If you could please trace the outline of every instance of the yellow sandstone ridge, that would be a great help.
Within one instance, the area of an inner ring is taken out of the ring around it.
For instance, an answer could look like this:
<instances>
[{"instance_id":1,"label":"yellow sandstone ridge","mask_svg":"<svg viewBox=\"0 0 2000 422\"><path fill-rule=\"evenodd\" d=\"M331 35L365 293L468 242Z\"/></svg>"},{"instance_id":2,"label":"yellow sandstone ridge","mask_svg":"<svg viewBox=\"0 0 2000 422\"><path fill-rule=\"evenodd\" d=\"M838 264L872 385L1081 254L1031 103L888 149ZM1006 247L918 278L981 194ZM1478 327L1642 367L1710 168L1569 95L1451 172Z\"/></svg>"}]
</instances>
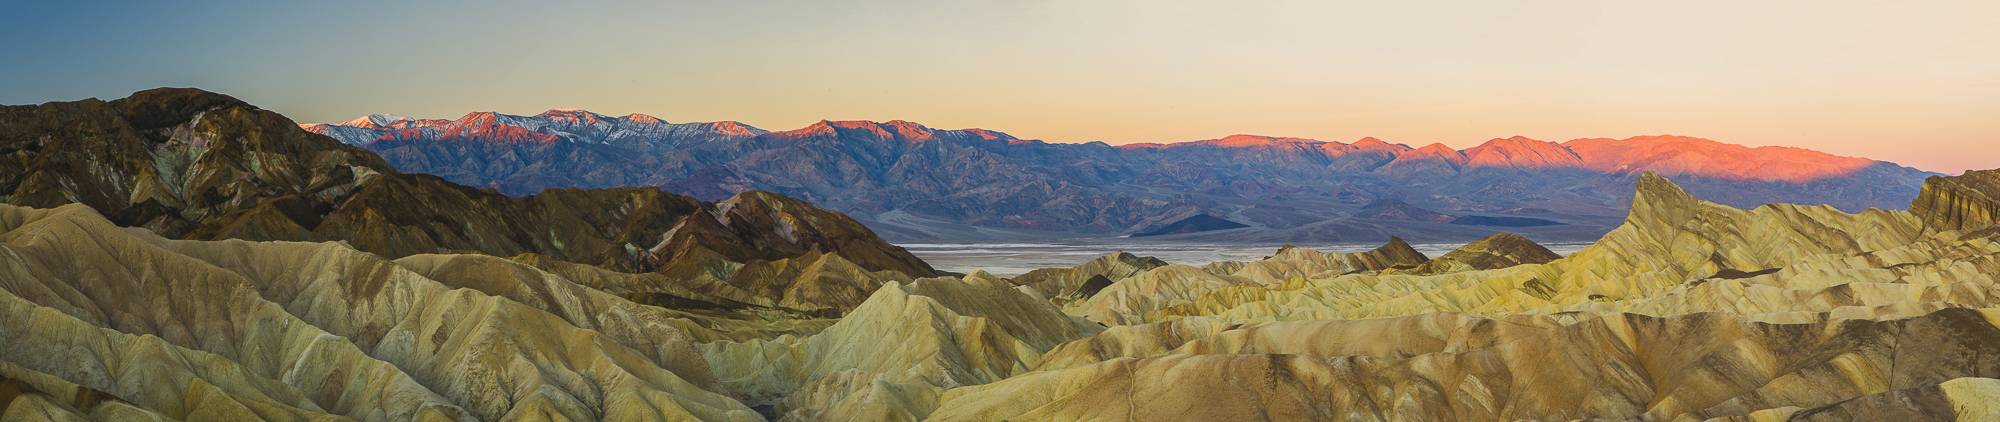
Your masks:
<instances>
[{"instance_id":1,"label":"yellow sandstone ridge","mask_svg":"<svg viewBox=\"0 0 2000 422\"><path fill-rule=\"evenodd\" d=\"M116 395L176 419L294 419L294 415L329 414L365 420L451 419L510 419L529 416L586 419L758 420L757 415L739 402L704 389L601 332L577 326L548 311L470 289L454 289L386 259L333 243L165 240L142 230L116 228L85 206L72 205L49 211L0 206L0 257L6 258L4 309L7 344L39 347L11 347L5 361ZM55 331L49 320L78 328ZM162 369L130 372L146 365L165 365ZM97 358L74 359L83 350Z\"/></svg>"},{"instance_id":2,"label":"yellow sandstone ridge","mask_svg":"<svg viewBox=\"0 0 2000 422\"><path fill-rule=\"evenodd\" d=\"M738 396L774 403L789 418L808 420L921 420L942 389L993 382L1029 370L1045 351L1067 341L1096 333L1098 326L1066 315L1039 296L979 272L961 279L927 277L908 284L892 283L883 287L839 322L820 333L806 338L784 337L771 341L719 342L706 345L706 352L718 375Z\"/></svg>"},{"instance_id":3,"label":"yellow sandstone ridge","mask_svg":"<svg viewBox=\"0 0 2000 422\"><path fill-rule=\"evenodd\" d=\"M1210 276L1171 265L1120 280L1069 312L1120 325L1050 350L1033 371L984 385L954 388L941 395L931 420L1493 420L1522 419L1776 420L1787 418L1842 420L1988 419L2000 342L2000 242L1962 227L1931 231L1917 213L1873 210L1851 215L1823 206L1768 205L1747 211L1700 201L1665 179L1647 174L1639 182L1630 219L1600 242L1564 259L1483 269L1426 263L1415 267L1313 273L1288 279ZM1257 266L1285 268L1275 257L1266 261L1210 266L1228 271Z\"/></svg>"},{"instance_id":4,"label":"yellow sandstone ridge","mask_svg":"<svg viewBox=\"0 0 2000 422\"><path fill-rule=\"evenodd\" d=\"M392 260L339 243L170 240L139 228L117 227L83 205L35 209L0 205L0 345L0 420L1236 420L1993 420L2000 391L2000 237L1962 205L1847 214L1824 206L1772 205L1745 210L1700 201L1661 177L1641 176L1627 222L1588 248L1560 259L1523 238L1501 234L1431 260L1397 239L1373 251L1341 254L1287 247L1266 259L1194 267L1116 253L1072 268L1040 270L1005 280L985 273L916 279L895 271L868 271L837 254L806 251L794 258L738 262L689 242L657 272L624 273L539 255L412 254ZM1968 198L1971 193L1933 193L1928 198Z\"/></svg>"}]
</instances>

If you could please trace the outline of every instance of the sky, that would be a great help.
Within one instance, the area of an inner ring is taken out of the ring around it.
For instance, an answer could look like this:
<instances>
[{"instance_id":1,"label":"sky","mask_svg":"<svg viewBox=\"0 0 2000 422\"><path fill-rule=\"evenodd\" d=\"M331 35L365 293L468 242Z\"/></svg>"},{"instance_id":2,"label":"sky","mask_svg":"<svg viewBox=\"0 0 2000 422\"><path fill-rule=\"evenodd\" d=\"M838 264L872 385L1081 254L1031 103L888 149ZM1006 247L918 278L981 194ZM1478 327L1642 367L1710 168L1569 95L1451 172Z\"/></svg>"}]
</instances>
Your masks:
<instances>
[{"instance_id":1,"label":"sky","mask_svg":"<svg viewBox=\"0 0 2000 422\"><path fill-rule=\"evenodd\" d=\"M938 128L988 128L1035 140L1120 143L1198 140L1242 133L1348 141L1366 136L1415 145L1439 142L1465 149L1489 139L1519 135L1545 140L1666 134L1697 136L1745 145L1785 145L1880 159L1940 172L2000 167L2000 2L1710 1L1676 2L1574 1L1361 2L987 1L409 2L0 2L0 105L111 97L157 86L191 86L228 94L305 122L339 121L370 113L453 118L475 110L530 114L553 108L582 108L606 114L647 113L675 122L733 120L772 130L799 128L820 120L910 120Z\"/></svg>"}]
</instances>

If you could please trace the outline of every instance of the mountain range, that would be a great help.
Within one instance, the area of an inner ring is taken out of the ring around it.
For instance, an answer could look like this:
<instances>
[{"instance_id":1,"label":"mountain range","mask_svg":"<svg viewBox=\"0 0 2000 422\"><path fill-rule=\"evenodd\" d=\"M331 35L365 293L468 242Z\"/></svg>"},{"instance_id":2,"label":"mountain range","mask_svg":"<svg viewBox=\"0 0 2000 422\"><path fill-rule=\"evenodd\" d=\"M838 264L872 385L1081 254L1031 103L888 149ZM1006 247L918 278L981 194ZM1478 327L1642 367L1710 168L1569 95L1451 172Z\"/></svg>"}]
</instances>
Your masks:
<instances>
[{"instance_id":1,"label":"mountain range","mask_svg":"<svg viewBox=\"0 0 2000 422\"><path fill-rule=\"evenodd\" d=\"M0 203L47 208L81 202L117 225L143 228L171 239L344 242L360 250L392 258L435 253L470 252L507 257L535 257L625 271L657 272L687 279L709 279L702 294L802 311L838 311L867 292L827 286L819 281L843 278L845 273L887 271L915 278L940 273L902 248L887 243L857 221L798 200L766 192L744 191L711 203L650 188L553 189L522 197L458 185L434 176L398 172L373 153L304 131L288 118L223 95L198 90L162 88L111 101L89 100L0 108ZM768 303L714 290L781 291ZM826 271L799 272L806 265ZM758 274L737 278L738 271Z\"/></svg>"},{"instance_id":2,"label":"mountain range","mask_svg":"<svg viewBox=\"0 0 2000 422\"><path fill-rule=\"evenodd\" d=\"M648 115L607 116L580 110L553 110L530 117L479 111L454 120L373 115L335 124L306 124L301 127L375 152L401 171L436 175L460 184L488 187L515 196L551 189L649 186L713 201L746 190L771 191L842 211L894 240L955 240L1102 237L1160 233L1165 238L1250 242L1376 242L1394 234L1425 241L1471 241L1501 226L1550 240L1590 240L1618 224L1637 174L1650 172L1676 178L1693 193L1738 207L1773 202L1821 203L1852 211L1868 208L1901 209L1931 173L1879 161L1784 147L1749 147L1684 136L1579 139L1558 143L1520 137L1498 138L1461 151L1438 143L1417 147L1368 138L1347 142L1247 135L1178 143L1049 143L982 129L942 130L907 121L822 121L800 129L772 132L735 122L673 123ZM1370 206L1392 201L1410 212L1383 215ZM1443 218L1400 218L1411 213Z\"/></svg>"}]
</instances>

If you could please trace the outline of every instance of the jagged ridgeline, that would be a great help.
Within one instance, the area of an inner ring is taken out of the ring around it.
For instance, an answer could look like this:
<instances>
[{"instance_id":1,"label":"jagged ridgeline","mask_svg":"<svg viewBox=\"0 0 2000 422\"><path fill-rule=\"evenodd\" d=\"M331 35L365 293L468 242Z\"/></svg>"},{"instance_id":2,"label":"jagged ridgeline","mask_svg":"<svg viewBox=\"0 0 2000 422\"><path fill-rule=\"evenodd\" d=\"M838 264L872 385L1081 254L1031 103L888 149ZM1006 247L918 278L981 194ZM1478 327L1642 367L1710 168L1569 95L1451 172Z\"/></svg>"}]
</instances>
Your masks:
<instances>
[{"instance_id":1,"label":"jagged ridgeline","mask_svg":"<svg viewBox=\"0 0 2000 422\"><path fill-rule=\"evenodd\" d=\"M1710 200L1742 207L1776 201L1831 204L1846 210L1902 208L1930 173L1885 162L1794 148L1744 146L1685 136L1641 136L1624 139L1579 139L1558 143L1519 137L1494 139L1462 151L1439 144L1415 147L1368 138L1347 142L1249 135L1163 144L1045 143L990 130L934 128L910 121L823 121L793 130L765 131L735 122L673 122L647 115L610 116L566 108L527 116L478 111L453 120L373 115L345 122L307 124L304 128L377 153L401 170L522 195L553 187L654 186L702 198L720 199L743 189L767 189L847 213L894 239L962 241L1128 235L1220 242L1351 242L1397 236L1420 241L1472 241L1498 230L1512 230L1547 240L1588 241L1618 225L1634 181L1645 170L1667 175Z\"/></svg>"},{"instance_id":2,"label":"jagged ridgeline","mask_svg":"<svg viewBox=\"0 0 2000 422\"><path fill-rule=\"evenodd\" d=\"M1632 419L1655 420L1993 420L2000 417L2000 230L1993 227L2000 190L1993 171L1930 179L1907 212L1784 205L1740 209L1700 200L1664 177L1639 176L1628 217L1597 243L1565 258L1520 235L1496 234L1441 256L1425 256L1400 239L1354 254L1286 247L1261 260L1192 266L1122 253L1006 279L983 273L943 276L844 217L781 196L751 192L710 204L645 189L553 191L522 199L393 171L368 153L301 132L286 119L219 95L190 90L154 90L119 99L0 108L0 189L0 358L0 420L1515 420Z\"/></svg>"},{"instance_id":3,"label":"jagged ridgeline","mask_svg":"<svg viewBox=\"0 0 2000 422\"><path fill-rule=\"evenodd\" d=\"M501 256L531 254L628 271L675 265L683 257L712 254L736 263L793 258L812 252L836 252L860 268L923 277L937 272L905 251L883 241L850 218L781 196L752 192L711 204L649 188L579 190L554 189L521 198L454 184L432 176L399 173L372 153L300 129L292 120L226 96L192 89L154 89L113 101L86 100L0 108L0 190L6 203L47 209L68 203L84 203L119 225L142 227L170 238L327 241L346 241L358 249L394 258L420 253L462 251Z\"/></svg>"},{"instance_id":4,"label":"jagged ridgeline","mask_svg":"<svg viewBox=\"0 0 2000 422\"><path fill-rule=\"evenodd\" d=\"M1130 259L1101 260L1064 272L1039 273L1045 283L1090 276L1117 277L1109 286L1065 308L1113 327L1046 352L1033 371L993 383L946 391L928 417L934 420L1510 420L1514 419L1783 420L1990 420L2000 416L2000 326L2000 242L1981 217L1995 212L1990 171L1932 179L1911 212L1871 210L1852 215L1824 206L1766 205L1747 211L1698 200L1662 177L1642 176L1627 221L1585 250L1557 259L1519 236L1498 235L1433 260L1367 272L1303 254L1247 264L1143 267Z\"/></svg>"}]
</instances>

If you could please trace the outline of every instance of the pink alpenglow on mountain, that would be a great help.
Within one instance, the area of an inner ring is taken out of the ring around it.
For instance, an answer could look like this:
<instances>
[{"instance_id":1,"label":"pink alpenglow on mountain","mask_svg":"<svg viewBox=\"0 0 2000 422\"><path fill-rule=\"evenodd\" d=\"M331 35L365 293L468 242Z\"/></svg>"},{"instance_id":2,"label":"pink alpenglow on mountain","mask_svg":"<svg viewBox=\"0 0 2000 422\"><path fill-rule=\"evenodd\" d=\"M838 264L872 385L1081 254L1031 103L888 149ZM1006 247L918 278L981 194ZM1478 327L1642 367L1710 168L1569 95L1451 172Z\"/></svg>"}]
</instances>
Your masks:
<instances>
[{"instance_id":1,"label":"pink alpenglow on mountain","mask_svg":"<svg viewBox=\"0 0 2000 422\"><path fill-rule=\"evenodd\" d=\"M769 134L769 138L790 139L802 139L832 137L863 137L872 139L893 140L911 144L942 140L1014 140L1015 138L1004 133L981 129L945 130L936 130L917 123L899 120L877 122L861 120L841 121L824 120L803 128L789 131L773 132Z\"/></svg>"},{"instance_id":2,"label":"pink alpenglow on mountain","mask_svg":"<svg viewBox=\"0 0 2000 422\"><path fill-rule=\"evenodd\" d=\"M1461 152L1440 143L1434 143L1423 147L1403 152L1397 155L1395 159L1383 166L1382 171L1402 173L1415 172L1439 172L1454 173L1462 169L1467 162L1467 157Z\"/></svg>"},{"instance_id":3,"label":"pink alpenglow on mountain","mask_svg":"<svg viewBox=\"0 0 2000 422\"><path fill-rule=\"evenodd\" d=\"M1462 151L1437 142L1418 148L1368 137L1348 142L1243 134L1189 142L1126 144L1041 142L983 129L945 130L907 121L821 121L795 130L768 132L735 122L675 123L649 115L608 116L581 110L554 110L529 116L477 112L453 121L374 114L339 124L302 125L308 130L375 151L403 171L435 174L460 184L491 187L517 196L554 188L650 186L714 201L748 189L779 192L843 211L896 239L915 240L969 227L1124 236L1195 214L1214 215L1249 227L1226 231L1237 241L1297 242L1378 239L1386 233L1422 240L1472 240L1490 233L1488 222L1527 219L1554 223L1520 230L1539 239L1589 239L1620 223L1633 178L1648 171L1676 178L1696 193L1733 206L1750 207L1770 202L1822 203L1847 210L1903 208L1930 173L1889 163L1791 148L1748 147L1689 137L1653 136L1549 142L1519 136L1493 139ZM1418 219L1375 219L1364 206L1391 198L1441 217Z\"/></svg>"},{"instance_id":4,"label":"pink alpenglow on mountain","mask_svg":"<svg viewBox=\"0 0 2000 422\"><path fill-rule=\"evenodd\" d=\"M1734 180L1777 181L1799 183L1852 174L1880 162L1863 158L1837 156L1817 151L1788 147L1748 147L1699 138L1676 136L1641 136L1623 140L1601 139L1579 139L1563 144L1582 157L1587 168L1602 172L1627 172L1650 171L1667 176L1689 175Z\"/></svg>"},{"instance_id":5,"label":"pink alpenglow on mountain","mask_svg":"<svg viewBox=\"0 0 2000 422\"><path fill-rule=\"evenodd\" d=\"M1508 167L1528 169L1559 168L1579 168L1585 166L1582 158L1576 153L1560 144L1517 136L1509 138L1495 139L1464 151L1468 166L1479 167Z\"/></svg>"}]
</instances>

